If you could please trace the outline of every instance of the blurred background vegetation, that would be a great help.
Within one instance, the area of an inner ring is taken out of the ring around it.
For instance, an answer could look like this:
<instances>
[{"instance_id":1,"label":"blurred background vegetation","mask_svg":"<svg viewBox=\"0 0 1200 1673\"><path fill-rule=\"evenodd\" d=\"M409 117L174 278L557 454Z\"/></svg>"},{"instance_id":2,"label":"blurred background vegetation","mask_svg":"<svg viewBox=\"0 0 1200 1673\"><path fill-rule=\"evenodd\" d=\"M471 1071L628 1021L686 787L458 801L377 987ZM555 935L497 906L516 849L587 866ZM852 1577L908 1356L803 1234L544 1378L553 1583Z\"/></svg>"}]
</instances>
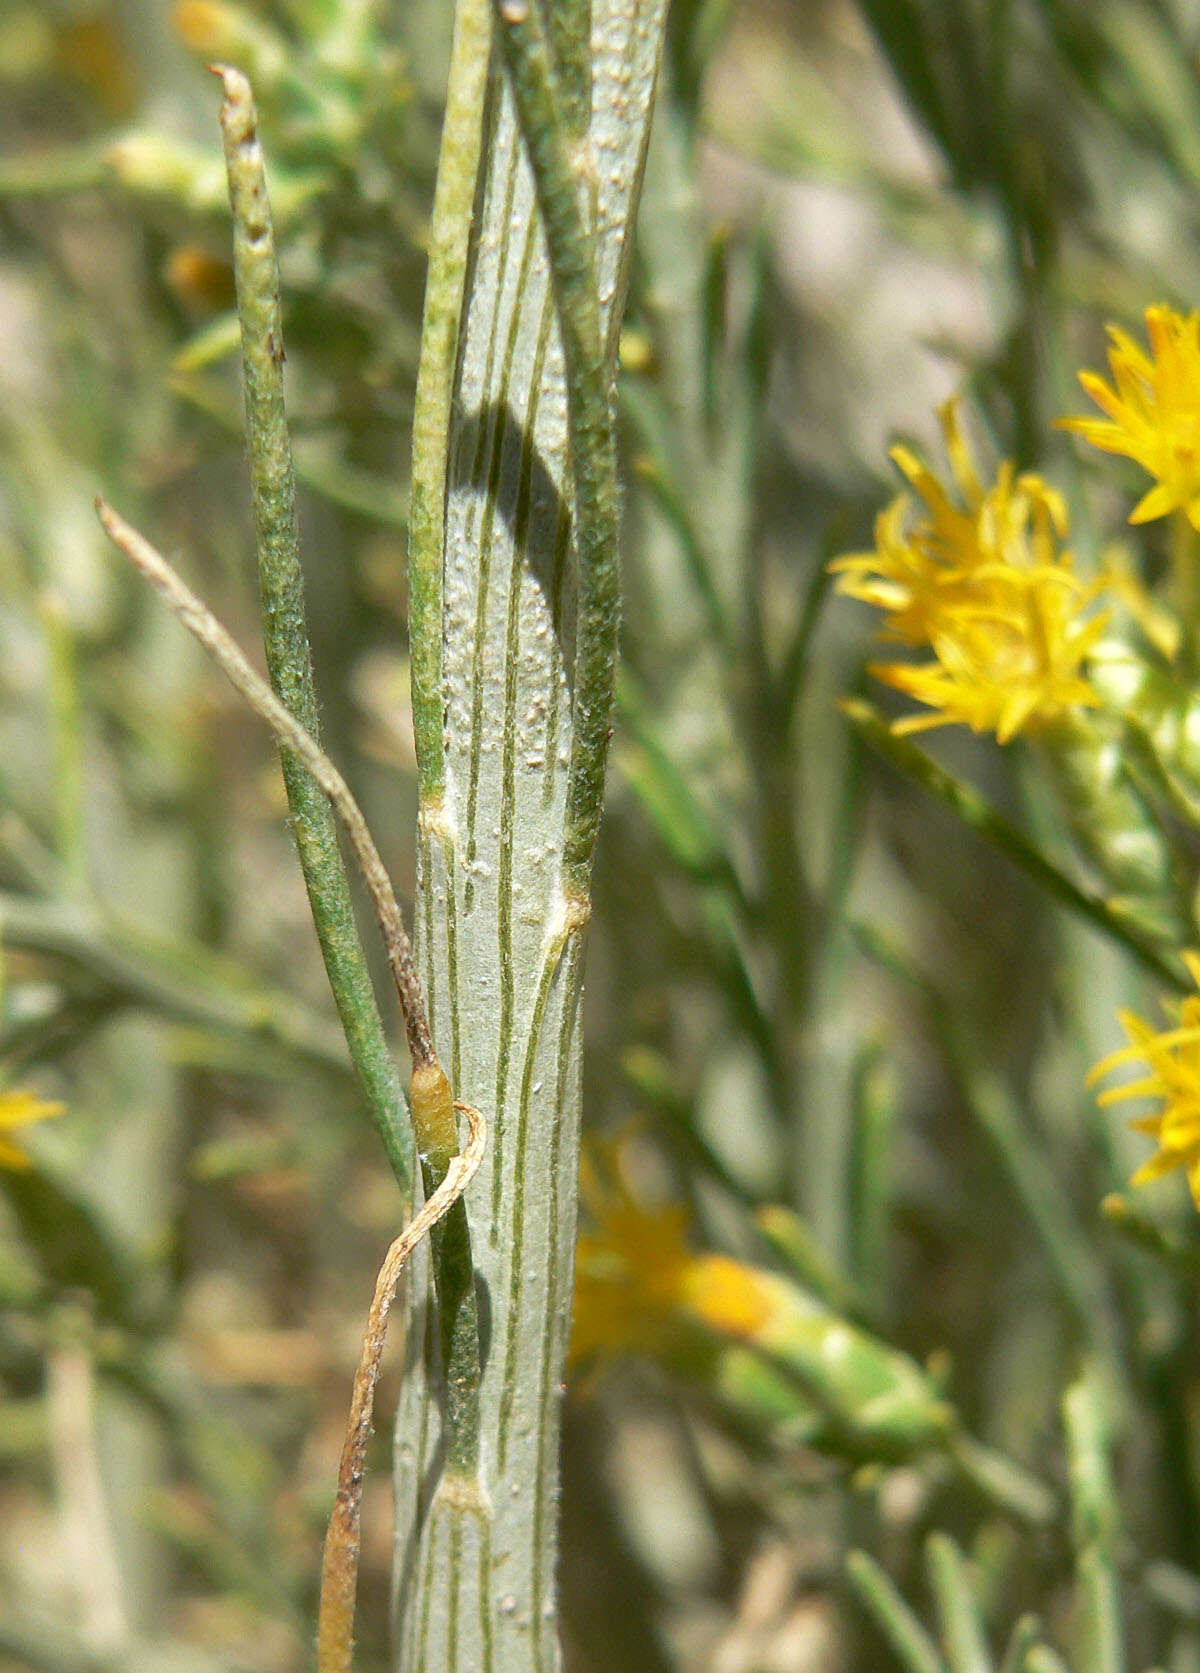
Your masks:
<instances>
[{"instance_id":1,"label":"blurred background vegetation","mask_svg":"<svg viewBox=\"0 0 1200 1673\"><path fill-rule=\"evenodd\" d=\"M1114 1005L1155 1011L1157 990L1120 947L1066 912L852 736L834 701L860 686L872 621L829 597L826 561L869 542L873 516L896 489L885 446L899 432L939 458L934 406L961 389L982 451L1044 471L1067 497L1084 572L1126 515L1132 473L1090 460L1052 422L1080 405L1074 369L1099 363L1106 318L1134 327L1148 301L1192 305L1200 258L1200 5L1174 0L676 0L623 345L627 619L618 731L589 962L585 1111L640 1204L686 1204L693 1243L789 1276L930 1372L991 1458L990 1468L839 1427L814 1401L702 1355L602 1355L567 1397L562 1577L567 1668L822 1673L1006 1669L1200 1670L1200 1429L1193 1212L1175 1181L1106 1216L1099 1209L1146 1151L1083 1087L1089 1065L1118 1042ZM319 1549L366 1300L401 1204L350 1077L311 930L270 741L105 547L91 508L100 489L180 561L244 644L255 642L255 592L217 96L204 62L233 61L255 82L278 229L312 636L327 746L355 785L401 889L412 889L415 798L404 645L407 440L450 8L448 1L2 0L0 44L0 1086L62 1101L66 1113L21 1135L32 1166L0 1170L0 1669L287 1673L308 1665ZM951 731L931 752L1053 848L1046 802L1022 752ZM387 1667L388 1446L381 1431L368 1478L360 1666ZM1169 537L1157 526L1137 546L1152 578Z\"/></svg>"}]
</instances>

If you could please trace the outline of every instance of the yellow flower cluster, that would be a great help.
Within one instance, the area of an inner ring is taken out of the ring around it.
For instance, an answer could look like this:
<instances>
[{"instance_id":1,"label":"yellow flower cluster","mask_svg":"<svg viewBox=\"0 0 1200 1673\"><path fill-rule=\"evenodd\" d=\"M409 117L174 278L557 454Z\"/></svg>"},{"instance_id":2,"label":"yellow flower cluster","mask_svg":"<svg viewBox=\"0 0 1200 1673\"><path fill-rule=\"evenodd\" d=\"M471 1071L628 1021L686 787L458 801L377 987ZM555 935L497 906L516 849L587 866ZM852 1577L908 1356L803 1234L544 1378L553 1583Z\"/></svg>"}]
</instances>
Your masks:
<instances>
[{"instance_id":1,"label":"yellow flower cluster","mask_svg":"<svg viewBox=\"0 0 1200 1673\"><path fill-rule=\"evenodd\" d=\"M833 563L840 591L886 612L881 640L932 650L934 661L918 665L902 662L872 665L872 674L927 706L929 713L906 716L893 724L897 734L962 723L977 732L993 732L1001 743L1059 719L1067 710L1098 701L1082 667L1106 625L1106 616L1084 614L1101 588L1078 580L1063 542L1068 525L1062 498L1037 475L1017 475L1011 463L1003 463L991 488L982 485L961 429L955 402L939 412L954 486L949 492L921 459L906 446L893 447L891 457L922 503L914 518L911 495L900 494L877 518L874 551L846 555Z\"/></svg>"},{"instance_id":2,"label":"yellow flower cluster","mask_svg":"<svg viewBox=\"0 0 1200 1673\"><path fill-rule=\"evenodd\" d=\"M1195 528L1200 529L1200 314L1182 315L1162 304L1146 309L1145 321L1150 351L1148 356L1121 327L1109 325L1111 385L1093 371L1080 372L1079 382L1108 418L1067 418L1060 423L1103 450L1135 459L1157 482L1135 507L1129 521L1139 524L1181 508Z\"/></svg>"},{"instance_id":3,"label":"yellow flower cluster","mask_svg":"<svg viewBox=\"0 0 1200 1673\"><path fill-rule=\"evenodd\" d=\"M1011 463L1003 462L990 488L981 483L953 404L940 412L951 477L949 488L907 447L895 447L890 455L916 496L901 494L876 520L874 551L843 556L833 564L839 590L885 612L881 640L934 653L927 663L890 662L872 667L875 676L926 705L928 713L905 716L892 725L898 734L956 722L1002 741L1051 725L1069 710L1099 702L1087 676L1086 659L1107 626L1107 616L1088 609L1103 589L1120 598L1168 658L1176 637L1131 578L1113 576L1089 586L1078 580L1066 549L1067 519L1061 498L1038 475L1017 475ZM1200 531L1200 316L1156 304L1145 311L1148 352L1120 327L1109 326L1111 382L1091 370L1079 373L1082 387L1106 416L1065 418L1060 424L1106 452L1133 458L1155 479L1129 519L1138 524L1179 510ZM1161 1100L1160 1112L1132 1123L1156 1141L1156 1152L1133 1176L1136 1185L1182 1167L1200 1209L1200 991L1183 1000L1177 1025L1158 1031L1132 1012L1119 1013L1130 1043L1095 1066L1089 1085L1129 1062L1145 1063L1145 1077L1100 1094L1103 1106L1139 1096ZM1199 991L1200 952L1183 955Z\"/></svg>"},{"instance_id":4,"label":"yellow flower cluster","mask_svg":"<svg viewBox=\"0 0 1200 1673\"><path fill-rule=\"evenodd\" d=\"M1107 418L1071 418L1060 422L1102 450L1134 459L1157 481L1132 511L1130 521L1137 524L1182 509L1192 526L1200 530L1200 314L1181 315L1163 304L1145 310L1149 355L1120 327L1109 325L1111 385L1093 371L1080 372L1080 382ZM1144 1184L1178 1168L1185 1170L1194 1203L1200 1209L1200 992L1181 1001L1177 1025L1159 1030L1129 1010L1118 1015L1130 1043L1098 1063L1088 1078L1091 1085L1125 1064L1143 1063L1148 1071L1141 1079L1103 1091L1098 1100L1103 1107L1135 1097L1162 1100L1159 1113L1134 1120L1130 1125L1156 1140L1156 1152L1134 1173L1132 1184ZM1182 954L1189 973L1200 991L1200 953Z\"/></svg>"},{"instance_id":5,"label":"yellow flower cluster","mask_svg":"<svg viewBox=\"0 0 1200 1673\"><path fill-rule=\"evenodd\" d=\"M1183 998L1177 1025L1160 1032L1131 1011L1117 1013L1130 1043L1099 1062L1088 1077L1089 1086L1108 1075L1113 1069L1132 1063L1144 1063L1148 1072L1142 1079L1104 1091L1098 1100L1102 1107L1133 1098L1161 1099L1164 1105L1158 1114L1131 1121L1132 1128L1156 1139L1158 1149L1136 1172L1132 1184L1143 1184L1177 1168L1185 1169L1193 1200L1200 1209L1200 992ZM1188 952L1183 955L1190 975L1200 990L1200 954Z\"/></svg>"}]
</instances>

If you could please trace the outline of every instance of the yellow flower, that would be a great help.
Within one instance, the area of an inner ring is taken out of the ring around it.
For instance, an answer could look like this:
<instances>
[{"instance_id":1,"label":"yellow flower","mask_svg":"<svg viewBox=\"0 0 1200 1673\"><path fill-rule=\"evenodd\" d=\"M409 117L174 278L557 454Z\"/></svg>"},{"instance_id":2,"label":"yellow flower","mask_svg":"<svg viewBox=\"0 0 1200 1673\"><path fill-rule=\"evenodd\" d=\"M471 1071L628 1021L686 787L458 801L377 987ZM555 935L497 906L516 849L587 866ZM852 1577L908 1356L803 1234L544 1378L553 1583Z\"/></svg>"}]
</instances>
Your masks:
<instances>
[{"instance_id":1,"label":"yellow flower","mask_svg":"<svg viewBox=\"0 0 1200 1673\"><path fill-rule=\"evenodd\" d=\"M1143 1184L1177 1168L1185 1168L1194 1203L1200 1208L1200 993L1183 998L1177 1026L1159 1032L1134 1013L1122 1011L1117 1015L1131 1043L1098 1062L1087 1078L1090 1086L1116 1068L1134 1062L1144 1063L1149 1071L1144 1078L1106 1091L1098 1097L1101 1107L1131 1098L1152 1098L1164 1100L1161 1113L1132 1121L1130 1126L1155 1138L1159 1149L1133 1175L1132 1184ZM1200 990L1200 954L1188 952L1183 955L1189 973Z\"/></svg>"},{"instance_id":2,"label":"yellow flower","mask_svg":"<svg viewBox=\"0 0 1200 1673\"><path fill-rule=\"evenodd\" d=\"M29 1091L0 1091L0 1134L63 1114L63 1104L46 1101ZM16 1169L26 1169L30 1164L26 1153L16 1144L0 1138L0 1166Z\"/></svg>"},{"instance_id":3,"label":"yellow flower","mask_svg":"<svg viewBox=\"0 0 1200 1673\"><path fill-rule=\"evenodd\" d=\"M1142 466L1158 483L1138 502L1129 519L1138 524L1181 508L1193 526L1200 530L1200 314L1180 315L1164 304L1147 308L1145 318L1150 350L1149 356L1120 328L1109 325L1112 386L1093 371L1080 372L1079 383L1108 417L1061 419L1061 427L1073 430L1104 451L1132 458Z\"/></svg>"},{"instance_id":4,"label":"yellow flower","mask_svg":"<svg viewBox=\"0 0 1200 1673\"><path fill-rule=\"evenodd\" d=\"M876 520L874 551L843 556L830 567L839 575L838 590L887 612L880 640L931 648L935 660L925 664L890 663L871 666L874 676L926 704L933 713L903 717L892 725L897 734L960 723L1006 742L1023 729L1037 730L1074 707L1099 701L1081 667L1106 626L1108 618L1082 616L1101 586L1086 586L1074 575L1070 553L1061 547L1068 525L1062 498L1036 474L1016 475L1011 462L1003 463L990 489L981 484L959 422L956 403L950 401L939 413L956 494L948 492L918 456L902 445L890 455L922 502L914 520L911 496L902 493Z\"/></svg>"},{"instance_id":5,"label":"yellow flower","mask_svg":"<svg viewBox=\"0 0 1200 1673\"><path fill-rule=\"evenodd\" d=\"M686 1242L688 1211L680 1205L650 1209L637 1202L624 1179L617 1147L605 1147L608 1179L603 1182L593 1159L585 1153L581 1166L581 1198L592 1225L578 1237L570 1361L575 1365L634 1354L669 1361L704 1333L728 1341L752 1341L775 1306L772 1275L718 1253L693 1253Z\"/></svg>"},{"instance_id":6,"label":"yellow flower","mask_svg":"<svg viewBox=\"0 0 1200 1673\"><path fill-rule=\"evenodd\" d=\"M236 37L236 14L232 8L218 0L177 0L171 11L171 20L177 32L187 46L199 54L210 55L227 52L230 40Z\"/></svg>"}]
</instances>

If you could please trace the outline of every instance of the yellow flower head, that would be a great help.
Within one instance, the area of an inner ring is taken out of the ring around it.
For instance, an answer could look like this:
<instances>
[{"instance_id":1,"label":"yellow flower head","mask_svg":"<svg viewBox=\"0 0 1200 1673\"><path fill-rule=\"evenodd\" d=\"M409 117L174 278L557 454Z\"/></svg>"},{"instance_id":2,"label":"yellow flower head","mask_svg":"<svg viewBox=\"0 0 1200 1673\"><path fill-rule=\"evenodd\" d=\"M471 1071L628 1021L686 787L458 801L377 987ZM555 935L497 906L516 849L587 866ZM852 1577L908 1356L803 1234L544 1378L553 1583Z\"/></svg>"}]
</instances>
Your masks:
<instances>
[{"instance_id":1,"label":"yellow flower head","mask_svg":"<svg viewBox=\"0 0 1200 1673\"><path fill-rule=\"evenodd\" d=\"M1098 1062L1087 1079L1090 1086L1116 1068L1132 1062L1145 1063L1148 1072L1143 1078L1101 1093L1098 1102L1104 1107L1128 1098L1152 1098L1164 1100L1161 1113L1132 1121L1130 1126L1155 1138L1159 1149L1133 1175L1132 1184L1143 1184L1179 1167L1185 1168L1194 1203L1200 1208L1200 992L1183 998L1177 1026L1159 1032L1137 1015L1123 1010L1118 1017L1131 1043ZM1200 990L1200 954L1189 952L1182 955L1192 978Z\"/></svg>"},{"instance_id":2,"label":"yellow flower head","mask_svg":"<svg viewBox=\"0 0 1200 1673\"><path fill-rule=\"evenodd\" d=\"M5 1133L62 1114L65 1107L61 1104L47 1101L28 1091L0 1091L0 1133ZM23 1150L16 1144L0 1137L0 1166L15 1169L23 1169L29 1166L29 1159Z\"/></svg>"},{"instance_id":3,"label":"yellow flower head","mask_svg":"<svg viewBox=\"0 0 1200 1673\"><path fill-rule=\"evenodd\" d=\"M1131 457L1157 481L1134 509L1129 520L1137 524L1183 508L1193 526L1200 530L1200 314L1180 315L1164 304L1147 308L1145 318L1150 350L1149 356L1120 328L1109 325L1111 385L1095 372L1081 371L1078 381L1108 418L1068 418L1060 421L1062 427L1073 430L1104 451Z\"/></svg>"},{"instance_id":4,"label":"yellow flower head","mask_svg":"<svg viewBox=\"0 0 1200 1673\"><path fill-rule=\"evenodd\" d=\"M574 1365L638 1354L669 1362L705 1335L731 1341L752 1341L774 1306L771 1275L721 1254L692 1252L687 1244L688 1211L680 1205L649 1209L634 1199L623 1174L618 1148L608 1149L604 1180L590 1155L581 1160L581 1199L592 1226L579 1236L570 1359Z\"/></svg>"},{"instance_id":5,"label":"yellow flower head","mask_svg":"<svg viewBox=\"0 0 1200 1673\"><path fill-rule=\"evenodd\" d=\"M177 0L171 11L171 20L176 30L187 46L197 53L208 55L226 50L234 32L233 21L234 15L230 7L219 0Z\"/></svg>"},{"instance_id":6,"label":"yellow flower head","mask_svg":"<svg viewBox=\"0 0 1200 1673\"><path fill-rule=\"evenodd\" d=\"M914 519L911 496L902 494L877 518L875 550L841 557L831 567L839 575L838 590L887 612L880 639L932 650L935 660L925 664L888 663L870 667L876 677L926 704L932 713L905 717L893 724L897 734L948 724L964 724L1006 742L1023 729L1036 730L1075 706L1095 704L1098 698L1081 669L1087 655L1105 629L1108 618L1082 615L1100 588L1086 586L1074 575L1070 553L1061 547L1068 526L1063 499L1037 475L1016 475L1010 462L1003 463L991 488L982 485L960 426L956 403L950 402L939 411L955 492L948 492L921 459L905 446L893 447L891 456L922 504Z\"/></svg>"}]
</instances>

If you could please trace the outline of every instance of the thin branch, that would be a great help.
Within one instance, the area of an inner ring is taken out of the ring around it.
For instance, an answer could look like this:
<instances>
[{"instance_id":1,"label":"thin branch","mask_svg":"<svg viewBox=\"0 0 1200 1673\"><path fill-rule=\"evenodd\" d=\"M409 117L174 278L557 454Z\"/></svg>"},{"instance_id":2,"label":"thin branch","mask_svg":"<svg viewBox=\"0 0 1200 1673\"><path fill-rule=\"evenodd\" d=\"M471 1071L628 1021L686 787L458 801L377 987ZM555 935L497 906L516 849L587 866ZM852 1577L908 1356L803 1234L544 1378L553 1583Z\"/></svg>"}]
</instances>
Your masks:
<instances>
[{"instance_id":1,"label":"thin branch","mask_svg":"<svg viewBox=\"0 0 1200 1673\"><path fill-rule=\"evenodd\" d=\"M488 71L491 24L489 0L462 0L456 11L454 38L432 218L420 354L413 419L413 454L409 506L409 592L412 704L420 796L423 807L444 794L444 695L442 687L442 589L446 480L450 419Z\"/></svg>"},{"instance_id":2,"label":"thin branch","mask_svg":"<svg viewBox=\"0 0 1200 1673\"><path fill-rule=\"evenodd\" d=\"M894 734L882 714L872 705L859 699L844 699L838 706L867 743L901 773L924 788L969 827L1004 854L1058 902L1124 946L1142 966L1177 991L1191 991L1184 969L1165 948L1158 948L1115 909L1109 900L1084 890L1046 856L1014 825L1002 816L976 790L948 773L908 739Z\"/></svg>"},{"instance_id":3,"label":"thin branch","mask_svg":"<svg viewBox=\"0 0 1200 1673\"><path fill-rule=\"evenodd\" d=\"M265 655L272 685L287 708L318 742L318 708L307 633L293 460L284 400L284 355L279 273L257 116L249 83L238 70L219 67L225 95L220 114L234 228L233 247L245 401L245 429L255 525ZM413 1180L413 1148L409 1124L402 1118L400 1089L355 919L350 887L338 842L337 823L328 800L297 756L281 744L280 758L297 850L325 968L351 1056L370 1111L402 1191L409 1196Z\"/></svg>"},{"instance_id":4,"label":"thin branch","mask_svg":"<svg viewBox=\"0 0 1200 1673\"><path fill-rule=\"evenodd\" d=\"M898 1590L885 1570L866 1551L854 1550L846 1558L846 1576L859 1600L870 1615L907 1673L945 1673L945 1666L931 1637Z\"/></svg>"},{"instance_id":5,"label":"thin branch","mask_svg":"<svg viewBox=\"0 0 1200 1673\"><path fill-rule=\"evenodd\" d=\"M240 694L301 762L333 805L344 826L374 905L399 998L414 1067L437 1065L422 992L400 910L388 875L363 815L340 772L249 663L226 629L182 581L165 558L98 496L95 505L107 536L164 598L182 622L212 656Z\"/></svg>"}]
</instances>

